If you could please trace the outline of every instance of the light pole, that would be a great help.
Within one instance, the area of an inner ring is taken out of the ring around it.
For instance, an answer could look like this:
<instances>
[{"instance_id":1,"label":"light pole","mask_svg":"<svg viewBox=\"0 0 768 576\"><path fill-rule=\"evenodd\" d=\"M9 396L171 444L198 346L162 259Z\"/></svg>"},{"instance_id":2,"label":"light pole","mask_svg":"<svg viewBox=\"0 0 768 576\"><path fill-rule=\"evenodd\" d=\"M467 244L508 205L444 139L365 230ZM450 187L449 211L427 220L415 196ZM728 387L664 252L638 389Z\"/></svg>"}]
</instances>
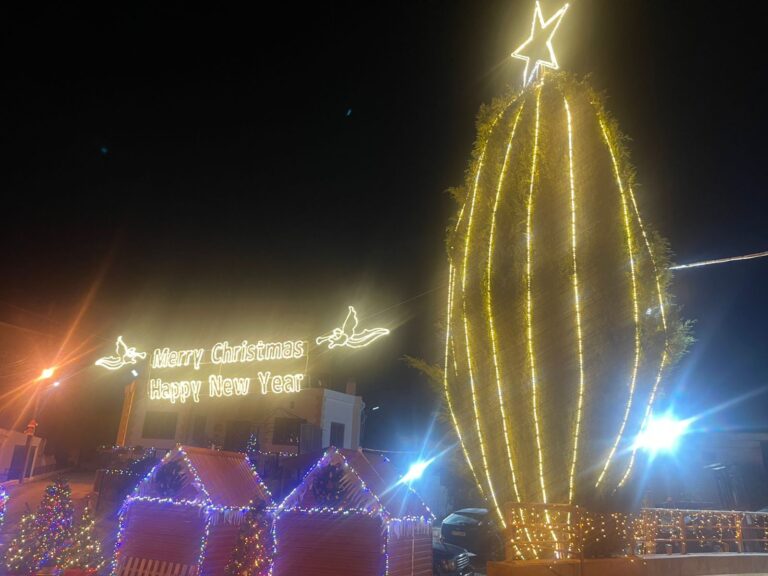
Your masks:
<instances>
[{"instance_id":1,"label":"light pole","mask_svg":"<svg viewBox=\"0 0 768 576\"><path fill-rule=\"evenodd\" d=\"M40 401L40 389L35 389L35 401L33 407L33 412L32 417L25 430L26 437L23 466L20 473L19 480L19 484L22 484L27 473L27 469L30 465L31 445L38 423L36 419ZM51 378L56 371L56 367L49 367L42 370L40 377L36 381L43 382ZM52 387L59 387L60 381L52 382Z\"/></svg>"}]
</instances>

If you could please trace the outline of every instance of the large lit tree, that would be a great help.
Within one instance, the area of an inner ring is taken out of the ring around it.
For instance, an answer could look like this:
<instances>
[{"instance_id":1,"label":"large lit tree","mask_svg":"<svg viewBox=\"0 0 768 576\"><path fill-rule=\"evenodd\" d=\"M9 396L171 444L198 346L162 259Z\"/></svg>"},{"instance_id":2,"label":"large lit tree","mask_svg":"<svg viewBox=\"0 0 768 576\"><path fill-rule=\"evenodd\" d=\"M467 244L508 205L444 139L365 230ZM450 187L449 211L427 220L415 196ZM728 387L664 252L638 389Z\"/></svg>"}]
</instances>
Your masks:
<instances>
[{"instance_id":1,"label":"large lit tree","mask_svg":"<svg viewBox=\"0 0 768 576\"><path fill-rule=\"evenodd\" d=\"M506 502L595 504L615 497L627 483L638 457L632 443L647 422L666 375L687 342L686 327L678 318L668 290L670 279L668 246L642 216L643 202L622 135L592 87L561 72L552 72L525 88L495 101L480 112L477 140L464 187L455 191L460 207L447 239L450 267L444 385L447 404L467 461L491 508L504 523L503 508Z\"/></svg>"}]
</instances>

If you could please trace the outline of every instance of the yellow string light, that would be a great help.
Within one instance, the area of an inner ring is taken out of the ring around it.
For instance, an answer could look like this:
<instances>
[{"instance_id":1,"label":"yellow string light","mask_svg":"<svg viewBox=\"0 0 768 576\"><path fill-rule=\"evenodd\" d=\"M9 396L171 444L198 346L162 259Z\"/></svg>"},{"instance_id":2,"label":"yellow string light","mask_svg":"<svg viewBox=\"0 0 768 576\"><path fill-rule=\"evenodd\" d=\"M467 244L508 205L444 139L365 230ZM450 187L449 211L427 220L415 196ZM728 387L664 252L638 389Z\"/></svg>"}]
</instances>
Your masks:
<instances>
[{"instance_id":1,"label":"yellow string light","mask_svg":"<svg viewBox=\"0 0 768 576\"><path fill-rule=\"evenodd\" d=\"M479 413L474 375L473 362L469 333L469 323L466 302L466 286L469 257L469 248L471 239L478 187L483 168L488 141L496 124L506 110L497 116L491 125L479 158L470 200L466 234L464 244L464 251L461 276L462 311L468 372L472 404L482 463L488 486L489 494L503 528L506 529L506 520L499 506L491 477Z\"/></svg>"},{"instance_id":2,"label":"yellow string light","mask_svg":"<svg viewBox=\"0 0 768 576\"><path fill-rule=\"evenodd\" d=\"M471 472L482 495L483 489L471 460L459 427L457 419L452 404L448 383L448 369L449 347L453 342L450 331L453 301L454 284L455 278L453 262L449 262L449 291L447 315L444 378L444 389L448 408L461 447ZM463 207L456 225L457 230L463 214ZM458 371L454 354L452 354L454 367L454 371Z\"/></svg>"},{"instance_id":3,"label":"yellow string light","mask_svg":"<svg viewBox=\"0 0 768 576\"><path fill-rule=\"evenodd\" d=\"M621 199L626 241L629 256L632 291L633 315L635 326L635 352L629 394L621 425L618 433L596 483L596 488L600 485L605 477L618 446L623 436L632 406L636 383L641 350L639 310L633 239L628 205L617 159L607 131L604 119L600 117L599 121L604 139L609 150Z\"/></svg>"},{"instance_id":4,"label":"yellow string light","mask_svg":"<svg viewBox=\"0 0 768 576\"><path fill-rule=\"evenodd\" d=\"M581 310L577 261L577 219L575 195L575 186L572 131L572 119L568 101L564 97L564 102L567 119L568 137L569 167L570 200L571 208L571 237L572 259L572 279L576 325L579 372L579 387L572 459L569 474L569 493L568 502L572 503L574 495L575 472L578 454L580 431L584 399L585 380L584 373L583 344L581 318Z\"/></svg>"},{"instance_id":5,"label":"yellow string light","mask_svg":"<svg viewBox=\"0 0 768 576\"><path fill-rule=\"evenodd\" d=\"M658 389L668 357L668 350L669 340L663 294L661 288L659 271L653 251L640 214L632 187L630 185L629 193L634 211L648 252L654 273L655 284L661 320L665 336L664 346L662 356L654 383L640 428L641 432L645 427L650 417L652 409ZM626 482L630 476L636 457L637 447L633 446L629 462L626 470L617 487L622 487Z\"/></svg>"},{"instance_id":6,"label":"yellow string light","mask_svg":"<svg viewBox=\"0 0 768 576\"><path fill-rule=\"evenodd\" d=\"M524 107L521 105L515 117L505 154L501 172L499 178L492 212L488 246L488 256L486 272L487 283L486 296L486 306L489 323L489 330L492 347L492 357L495 374L497 392L502 422L503 434L510 470L514 493L517 501L521 501L516 475L509 434L508 418L502 390L502 383L498 358L498 344L492 308L492 293L491 286L493 273L492 268L496 222L496 216L504 180L506 175L512 145L518 123Z\"/></svg>"},{"instance_id":7,"label":"yellow string light","mask_svg":"<svg viewBox=\"0 0 768 576\"><path fill-rule=\"evenodd\" d=\"M533 332L532 278L532 229L533 199L538 153L541 84L536 90L535 130L529 192L527 201L526 238L526 302L527 346L532 392L532 407L537 454L538 467L542 497L542 502L547 503L547 497L544 474L543 461L543 454L539 422L535 357L534 353Z\"/></svg>"}]
</instances>

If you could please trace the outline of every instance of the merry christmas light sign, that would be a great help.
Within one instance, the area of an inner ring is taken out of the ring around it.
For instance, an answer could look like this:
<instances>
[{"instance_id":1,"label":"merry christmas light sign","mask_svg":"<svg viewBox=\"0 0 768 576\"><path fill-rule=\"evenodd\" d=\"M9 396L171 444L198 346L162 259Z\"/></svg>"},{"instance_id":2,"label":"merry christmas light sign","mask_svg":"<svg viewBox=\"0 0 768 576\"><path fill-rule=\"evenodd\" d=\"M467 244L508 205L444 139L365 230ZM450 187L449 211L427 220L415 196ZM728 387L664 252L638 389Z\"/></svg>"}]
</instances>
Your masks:
<instances>
[{"instance_id":1,"label":"merry christmas light sign","mask_svg":"<svg viewBox=\"0 0 768 576\"><path fill-rule=\"evenodd\" d=\"M234 342L221 340L208 347L179 348L157 347L149 354L125 343L122 336L117 336L116 355L105 356L96 360L95 365L114 371L137 364L138 360L147 360L148 368L147 392L150 399L168 401L172 403L200 402L201 397L215 398L294 393L299 392L306 375L310 342L302 340L268 341L263 340L251 341L246 339ZM385 328L371 328L359 330L356 310L350 305L343 326L315 339L315 344L329 348L364 348L390 332Z\"/></svg>"},{"instance_id":2,"label":"merry christmas light sign","mask_svg":"<svg viewBox=\"0 0 768 576\"><path fill-rule=\"evenodd\" d=\"M199 403L201 394L207 393L208 397L246 396L250 394L293 393L300 391L305 374L301 372L277 373L270 369L257 369L255 375L233 374L220 374L222 367L235 367L236 371L251 372L247 369L281 361L298 360L306 357L306 343L298 339L279 342L265 342L261 340L254 343L244 340L237 344L231 344L227 341L218 342L210 348L172 349L168 347L156 348L151 354L148 390L150 399L184 403L189 400ZM183 369L193 372L193 377L175 380L162 377L157 371Z\"/></svg>"}]
</instances>

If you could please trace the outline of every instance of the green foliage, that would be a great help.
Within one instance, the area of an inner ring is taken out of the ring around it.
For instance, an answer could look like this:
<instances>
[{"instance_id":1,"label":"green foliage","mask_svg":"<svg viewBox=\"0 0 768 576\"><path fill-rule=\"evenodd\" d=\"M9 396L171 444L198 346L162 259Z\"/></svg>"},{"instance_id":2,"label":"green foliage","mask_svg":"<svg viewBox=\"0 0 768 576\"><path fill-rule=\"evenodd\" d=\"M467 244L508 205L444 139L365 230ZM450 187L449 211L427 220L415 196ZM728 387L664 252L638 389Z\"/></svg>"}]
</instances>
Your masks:
<instances>
[{"instance_id":1,"label":"green foliage","mask_svg":"<svg viewBox=\"0 0 768 576\"><path fill-rule=\"evenodd\" d=\"M170 497L174 496L182 489L186 482L186 476L182 470L182 464L176 460L172 460L163 465L155 472L154 481L154 485L158 493L162 497Z\"/></svg>"}]
</instances>

